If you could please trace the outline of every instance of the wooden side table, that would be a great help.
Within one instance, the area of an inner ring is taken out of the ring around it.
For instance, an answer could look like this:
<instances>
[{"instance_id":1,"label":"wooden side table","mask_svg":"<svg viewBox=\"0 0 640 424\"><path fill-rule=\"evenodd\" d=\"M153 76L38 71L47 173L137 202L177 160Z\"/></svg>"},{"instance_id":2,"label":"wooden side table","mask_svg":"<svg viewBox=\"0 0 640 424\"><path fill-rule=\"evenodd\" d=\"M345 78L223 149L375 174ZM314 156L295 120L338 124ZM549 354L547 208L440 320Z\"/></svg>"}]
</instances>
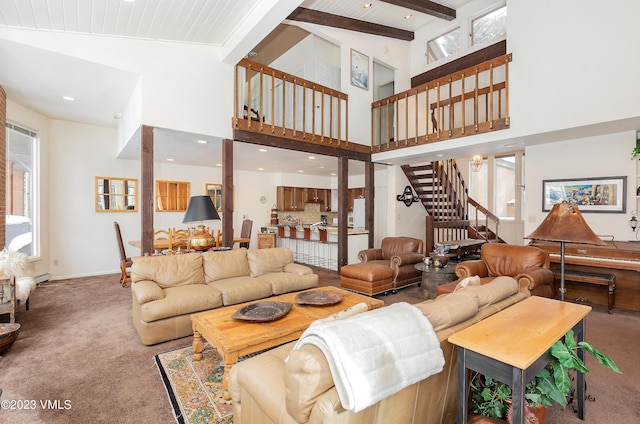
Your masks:
<instances>
[{"instance_id":1,"label":"wooden side table","mask_svg":"<svg viewBox=\"0 0 640 424\"><path fill-rule=\"evenodd\" d=\"M275 247L276 245L276 237L275 233L258 233L257 235L258 245L258 249L271 248Z\"/></svg>"},{"instance_id":2,"label":"wooden side table","mask_svg":"<svg viewBox=\"0 0 640 424\"><path fill-rule=\"evenodd\" d=\"M580 341L584 339L585 325L584 319L592 307L533 296L449 337L449 342L458 346L457 424L467 423L468 415L468 396L469 384L466 370L470 369L489 376L511 386L513 398L513 424L523 423L524 397L526 385L550 360L549 348L572 328ZM584 373L577 372L577 383L578 417L584 420ZM584 352L580 349L577 354L584 360Z\"/></svg>"}]
</instances>

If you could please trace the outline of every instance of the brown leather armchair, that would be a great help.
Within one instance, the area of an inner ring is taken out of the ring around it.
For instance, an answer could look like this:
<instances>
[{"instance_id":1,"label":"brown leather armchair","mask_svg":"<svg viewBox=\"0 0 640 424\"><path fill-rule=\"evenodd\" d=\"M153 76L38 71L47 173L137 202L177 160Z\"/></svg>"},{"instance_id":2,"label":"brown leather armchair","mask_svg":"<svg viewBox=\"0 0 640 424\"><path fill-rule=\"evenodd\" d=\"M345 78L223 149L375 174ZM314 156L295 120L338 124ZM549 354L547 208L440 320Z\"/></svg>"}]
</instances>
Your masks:
<instances>
[{"instance_id":1,"label":"brown leather armchair","mask_svg":"<svg viewBox=\"0 0 640 424\"><path fill-rule=\"evenodd\" d=\"M480 276L480 284L485 284L500 276L510 276L518 281L521 291L531 295L535 295L549 298L552 297L554 277L549 265L548 252L532 246L523 246L500 243L485 243L481 249L481 260L462 261L456 265L455 272L459 280L438 287L437 295L453 292L458 282L467 277Z\"/></svg>"},{"instance_id":2,"label":"brown leather armchair","mask_svg":"<svg viewBox=\"0 0 640 424\"><path fill-rule=\"evenodd\" d=\"M360 263L343 266L341 270L341 287L354 291L372 295L392 290L393 291L411 284L420 283L422 273L413 266L424 259L422 240L410 237L387 237L382 240L380 248L366 249L359 252L358 256Z\"/></svg>"}]
</instances>

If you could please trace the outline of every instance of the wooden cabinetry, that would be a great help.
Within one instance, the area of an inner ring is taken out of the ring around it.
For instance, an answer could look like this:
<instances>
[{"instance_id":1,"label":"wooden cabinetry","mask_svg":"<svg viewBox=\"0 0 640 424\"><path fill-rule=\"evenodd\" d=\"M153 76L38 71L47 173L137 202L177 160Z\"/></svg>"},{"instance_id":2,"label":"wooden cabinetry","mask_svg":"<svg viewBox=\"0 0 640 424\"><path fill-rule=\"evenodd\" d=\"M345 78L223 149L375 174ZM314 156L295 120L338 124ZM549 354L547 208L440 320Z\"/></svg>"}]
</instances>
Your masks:
<instances>
[{"instance_id":1,"label":"wooden cabinetry","mask_svg":"<svg viewBox=\"0 0 640 424\"><path fill-rule=\"evenodd\" d=\"M279 211L304 211L304 197L306 193L304 188L291 187L285 186L277 186L277 207Z\"/></svg>"},{"instance_id":2,"label":"wooden cabinetry","mask_svg":"<svg viewBox=\"0 0 640 424\"><path fill-rule=\"evenodd\" d=\"M259 233L257 234L258 244L258 249L273 248L276 246L276 237L275 233Z\"/></svg>"},{"instance_id":3,"label":"wooden cabinetry","mask_svg":"<svg viewBox=\"0 0 640 424\"><path fill-rule=\"evenodd\" d=\"M365 188L364 187L360 187L358 188L352 188L348 190L348 211L353 211L354 199L366 197L364 196L365 192Z\"/></svg>"},{"instance_id":4,"label":"wooden cabinetry","mask_svg":"<svg viewBox=\"0 0 640 424\"><path fill-rule=\"evenodd\" d=\"M305 203L316 203L320 204L320 211L331 211L331 189L311 188L305 188Z\"/></svg>"}]
</instances>

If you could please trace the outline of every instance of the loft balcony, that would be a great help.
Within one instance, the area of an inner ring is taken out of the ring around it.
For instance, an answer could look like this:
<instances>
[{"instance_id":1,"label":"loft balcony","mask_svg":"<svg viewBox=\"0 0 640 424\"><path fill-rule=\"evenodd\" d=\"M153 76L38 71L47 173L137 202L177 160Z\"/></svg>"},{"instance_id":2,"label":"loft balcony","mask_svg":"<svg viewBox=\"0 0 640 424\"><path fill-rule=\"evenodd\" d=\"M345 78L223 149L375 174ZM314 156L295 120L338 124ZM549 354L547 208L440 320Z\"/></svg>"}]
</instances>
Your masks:
<instances>
[{"instance_id":1,"label":"loft balcony","mask_svg":"<svg viewBox=\"0 0 640 424\"><path fill-rule=\"evenodd\" d=\"M327 87L246 59L241 60L235 67L235 94L233 128L246 136L258 134L340 149L346 152L373 153L441 141L509 128L509 90L508 65L511 60L511 54L507 54L421 85L371 104L371 146L349 142L349 129L348 98L346 94Z\"/></svg>"}]
</instances>

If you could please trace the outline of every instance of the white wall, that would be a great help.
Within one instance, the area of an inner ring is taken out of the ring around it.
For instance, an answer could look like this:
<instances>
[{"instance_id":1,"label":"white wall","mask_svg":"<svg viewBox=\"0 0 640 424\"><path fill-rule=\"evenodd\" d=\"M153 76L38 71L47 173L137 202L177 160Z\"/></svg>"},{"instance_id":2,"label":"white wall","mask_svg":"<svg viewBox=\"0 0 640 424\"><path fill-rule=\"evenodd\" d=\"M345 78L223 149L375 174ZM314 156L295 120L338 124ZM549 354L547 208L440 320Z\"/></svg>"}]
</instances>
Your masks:
<instances>
[{"instance_id":1,"label":"white wall","mask_svg":"<svg viewBox=\"0 0 640 424\"><path fill-rule=\"evenodd\" d=\"M122 135L126 137L141 123L148 125L231 139L232 129L229 123L233 112L233 66L218 61L218 48L199 44L176 43L104 36L42 31L29 31L0 28L0 37L47 50L131 72L140 75L140 107L130 107L133 117L126 117L135 121L139 115L141 119L137 126L128 121L129 132Z\"/></svg>"},{"instance_id":2,"label":"white wall","mask_svg":"<svg viewBox=\"0 0 640 424\"><path fill-rule=\"evenodd\" d=\"M597 235L613 235L616 240L625 241L630 239L632 235L629 226L630 213L636 203L635 188L636 173L634 161L629 160L631 151L635 143L635 131L571 140L555 143L551 148L547 145L531 146L526 149L526 172L525 179L526 195L524 236L528 235L541 223L548 213L542 211L542 180L552 179L627 176L627 213L582 213L585 220Z\"/></svg>"}]
</instances>

